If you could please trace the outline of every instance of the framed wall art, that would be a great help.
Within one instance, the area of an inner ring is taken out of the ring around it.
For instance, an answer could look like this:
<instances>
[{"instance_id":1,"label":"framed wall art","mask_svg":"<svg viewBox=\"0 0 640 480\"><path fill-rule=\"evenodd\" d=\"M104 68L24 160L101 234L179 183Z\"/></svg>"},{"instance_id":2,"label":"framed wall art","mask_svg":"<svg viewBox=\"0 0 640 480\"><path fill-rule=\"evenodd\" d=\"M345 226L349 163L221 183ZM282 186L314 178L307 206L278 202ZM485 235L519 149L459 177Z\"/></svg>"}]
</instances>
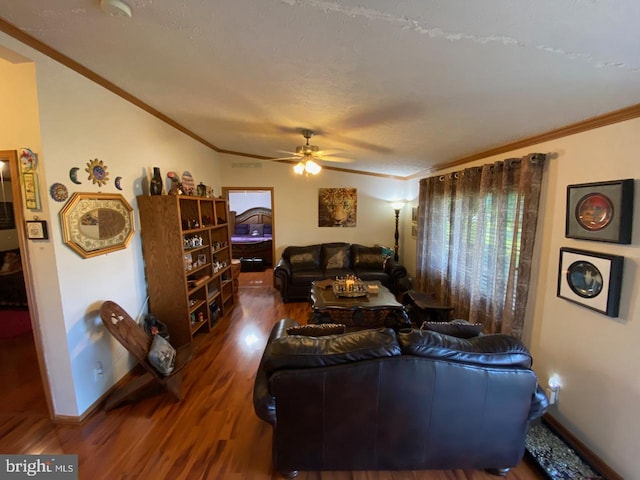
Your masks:
<instances>
[{"instance_id":1,"label":"framed wall art","mask_svg":"<svg viewBox=\"0 0 640 480\"><path fill-rule=\"evenodd\" d=\"M560 249L557 296L611 317L618 317L619 308L623 266L624 257L620 256L604 254L564 247Z\"/></svg>"},{"instance_id":2,"label":"framed wall art","mask_svg":"<svg viewBox=\"0 0 640 480\"><path fill-rule=\"evenodd\" d=\"M566 214L566 229L565 236L571 238L625 244L631 244L633 211L634 179L621 180L570 185L567 187Z\"/></svg>"},{"instance_id":3,"label":"framed wall art","mask_svg":"<svg viewBox=\"0 0 640 480\"><path fill-rule=\"evenodd\" d=\"M26 223L27 235L28 239L33 240L44 240L48 239L47 222L42 220L27 220Z\"/></svg>"},{"instance_id":4,"label":"framed wall art","mask_svg":"<svg viewBox=\"0 0 640 480\"><path fill-rule=\"evenodd\" d=\"M75 192L60 212L60 218L62 225L64 243L82 257L87 258L112 252L126 248L134 233L134 226L133 209L121 194L95 193L87 193Z\"/></svg>"},{"instance_id":5,"label":"framed wall art","mask_svg":"<svg viewBox=\"0 0 640 480\"><path fill-rule=\"evenodd\" d=\"M356 227L357 221L357 188L320 188L318 192L318 227Z\"/></svg>"}]
</instances>

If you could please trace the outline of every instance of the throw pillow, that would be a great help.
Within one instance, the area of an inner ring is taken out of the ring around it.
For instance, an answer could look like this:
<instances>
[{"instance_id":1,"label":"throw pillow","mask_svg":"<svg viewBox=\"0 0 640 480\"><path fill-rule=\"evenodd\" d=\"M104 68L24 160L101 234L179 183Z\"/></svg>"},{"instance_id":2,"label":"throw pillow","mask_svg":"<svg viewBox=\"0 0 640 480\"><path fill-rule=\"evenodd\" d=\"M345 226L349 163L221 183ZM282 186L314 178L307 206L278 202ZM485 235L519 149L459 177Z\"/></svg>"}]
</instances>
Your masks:
<instances>
[{"instance_id":1,"label":"throw pillow","mask_svg":"<svg viewBox=\"0 0 640 480\"><path fill-rule=\"evenodd\" d=\"M167 342L161 335L154 335L153 340L148 355L149 362L162 374L166 376L172 373L175 366L175 360L176 352L169 342Z\"/></svg>"},{"instance_id":2,"label":"throw pillow","mask_svg":"<svg viewBox=\"0 0 640 480\"><path fill-rule=\"evenodd\" d=\"M254 224L250 225L251 236L261 236L263 235L263 231L264 225L262 224Z\"/></svg>"},{"instance_id":3,"label":"throw pillow","mask_svg":"<svg viewBox=\"0 0 640 480\"><path fill-rule=\"evenodd\" d=\"M325 262L325 269L342 269L350 267L350 249L349 245L333 246L325 246L323 248L323 255Z\"/></svg>"},{"instance_id":4,"label":"throw pillow","mask_svg":"<svg viewBox=\"0 0 640 480\"><path fill-rule=\"evenodd\" d=\"M335 324L328 323L324 324L311 324L287 328L287 335L299 335L316 337L339 334L345 333L346 326L343 324Z\"/></svg>"},{"instance_id":5,"label":"throw pillow","mask_svg":"<svg viewBox=\"0 0 640 480\"><path fill-rule=\"evenodd\" d=\"M235 234L240 235L248 235L249 233L249 225L247 224L237 224L235 227Z\"/></svg>"},{"instance_id":6,"label":"throw pillow","mask_svg":"<svg viewBox=\"0 0 640 480\"><path fill-rule=\"evenodd\" d=\"M284 259L288 256L291 267L296 270L311 269L319 268L320 256L320 245L310 245L312 246L298 247L287 247L283 255Z\"/></svg>"},{"instance_id":7,"label":"throw pillow","mask_svg":"<svg viewBox=\"0 0 640 480\"><path fill-rule=\"evenodd\" d=\"M263 233L265 235L272 235L272 225L270 224L264 224Z\"/></svg>"},{"instance_id":8,"label":"throw pillow","mask_svg":"<svg viewBox=\"0 0 640 480\"><path fill-rule=\"evenodd\" d=\"M420 330L428 330L456 337L468 339L480 335L483 329L483 324L479 323L473 324L461 319L448 322L423 322Z\"/></svg>"},{"instance_id":9,"label":"throw pillow","mask_svg":"<svg viewBox=\"0 0 640 480\"><path fill-rule=\"evenodd\" d=\"M353 245L352 248L353 263L355 268L382 270L384 263L384 259L381 247L367 247L360 245Z\"/></svg>"}]
</instances>

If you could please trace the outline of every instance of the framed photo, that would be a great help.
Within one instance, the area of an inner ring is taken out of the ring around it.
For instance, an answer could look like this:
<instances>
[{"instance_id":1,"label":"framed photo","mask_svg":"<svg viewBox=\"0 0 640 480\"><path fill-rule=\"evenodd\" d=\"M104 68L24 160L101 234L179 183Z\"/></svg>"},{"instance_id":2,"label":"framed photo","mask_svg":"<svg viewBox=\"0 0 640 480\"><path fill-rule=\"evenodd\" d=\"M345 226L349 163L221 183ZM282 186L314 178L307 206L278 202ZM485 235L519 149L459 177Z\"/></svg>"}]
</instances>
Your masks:
<instances>
[{"instance_id":1,"label":"framed photo","mask_svg":"<svg viewBox=\"0 0 640 480\"><path fill-rule=\"evenodd\" d=\"M32 220L30 221L26 221L27 231L27 235L28 239L39 240L48 239L47 225L46 221L36 220Z\"/></svg>"},{"instance_id":2,"label":"framed photo","mask_svg":"<svg viewBox=\"0 0 640 480\"><path fill-rule=\"evenodd\" d=\"M624 258L620 256L604 254L563 247L560 250L557 296L612 317L617 317L619 312L620 295L622 280L623 262Z\"/></svg>"},{"instance_id":3,"label":"framed photo","mask_svg":"<svg viewBox=\"0 0 640 480\"><path fill-rule=\"evenodd\" d=\"M567 186L566 217L566 237L580 239L625 244L631 244L634 194L634 178L621 180L571 185Z\"/></svg>"}]
</instances>

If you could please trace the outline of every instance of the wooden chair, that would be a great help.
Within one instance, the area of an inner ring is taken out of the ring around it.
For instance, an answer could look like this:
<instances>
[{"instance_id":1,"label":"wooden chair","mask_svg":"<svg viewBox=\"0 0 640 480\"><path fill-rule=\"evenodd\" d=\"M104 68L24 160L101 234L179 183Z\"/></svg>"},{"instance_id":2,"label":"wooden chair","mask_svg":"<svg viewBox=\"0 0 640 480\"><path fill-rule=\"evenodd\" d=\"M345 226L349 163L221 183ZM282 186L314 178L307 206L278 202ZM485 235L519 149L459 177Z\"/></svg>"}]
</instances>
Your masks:
<instances>
[{"instance_id":1,"label":"wooden chair","mask_svg":"<svg viewBox=\"0 0 640 480\"><path fill-rule=\"evenodd\" d=\"M150 363L147 356L152 342L152 336L147 334L119 305L111 301L106 301L101 305L100 313L102 321L107 329L136 359L146 370L144 374L135 378L110 394L105 403L105 409L110 410L131 399L143 389L154 382L160 385L170 393L178 401L182 399L181 389L182 379L182 370L194 354L190 343L176 350L175 367L171 374L164 376Z\"/></svg>"}]
</instances>

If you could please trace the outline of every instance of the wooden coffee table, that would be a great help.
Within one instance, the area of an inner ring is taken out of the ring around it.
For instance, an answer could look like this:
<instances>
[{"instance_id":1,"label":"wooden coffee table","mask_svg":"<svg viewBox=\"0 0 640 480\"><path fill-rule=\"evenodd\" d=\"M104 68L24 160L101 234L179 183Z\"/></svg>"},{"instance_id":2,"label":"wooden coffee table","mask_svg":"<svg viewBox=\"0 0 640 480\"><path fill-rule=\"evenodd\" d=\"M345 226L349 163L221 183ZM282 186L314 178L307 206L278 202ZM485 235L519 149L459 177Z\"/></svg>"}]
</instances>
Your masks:
<instances>
[{"instance_id":1,"label":"wooden coffee table","mask_svg":"<svg viewBox=\"0 0 640 480\"><path fill-rule=\"evenodd\" d=\"M378 293L374 293L360 297L336 297L330 285L326 287L321 283L313 282L311 289L311 305L313 313L309 323L338 323L345 324L348 330L353 330L369 328L389 327L396 330L409 327L411 324L403 305L396 300L394 295L378 281L364 282L365 284L378 286Z\"/></svg>"}]
</instances>

